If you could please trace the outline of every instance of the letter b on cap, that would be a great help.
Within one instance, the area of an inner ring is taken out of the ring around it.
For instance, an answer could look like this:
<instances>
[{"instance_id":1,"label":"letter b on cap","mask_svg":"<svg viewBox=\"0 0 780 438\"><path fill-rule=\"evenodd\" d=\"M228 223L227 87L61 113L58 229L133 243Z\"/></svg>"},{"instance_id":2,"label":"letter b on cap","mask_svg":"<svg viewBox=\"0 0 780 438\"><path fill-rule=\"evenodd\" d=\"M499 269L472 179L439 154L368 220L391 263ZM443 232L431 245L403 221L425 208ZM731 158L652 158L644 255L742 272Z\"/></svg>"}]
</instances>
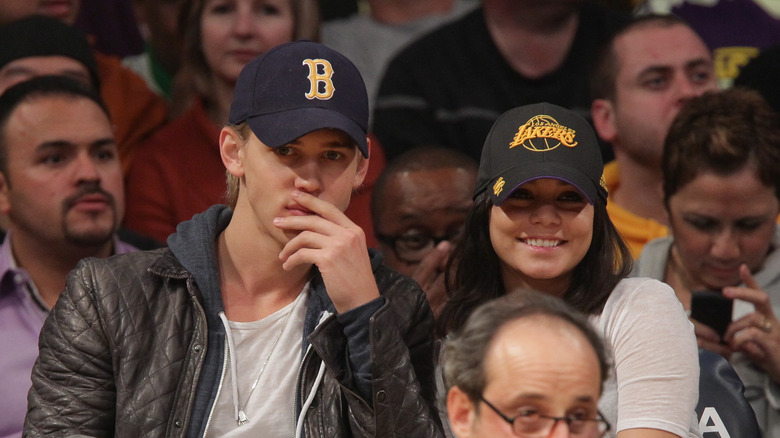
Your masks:
<instances>
[{"instance_id":1,"label":"letter b on cap","mask_svg":"<svg viewBox=\"0 0 780 438\"><path fill-rule=\"evenodd\" d=\"M308 100L317 99L326 100L331 98L335 92L335 87L332 81L333 69L329 61L322 59L304 59L303 64L309 66L309 73L308 77L310 84L310 91L304 95Z\"/></svg>"}]
</instances>

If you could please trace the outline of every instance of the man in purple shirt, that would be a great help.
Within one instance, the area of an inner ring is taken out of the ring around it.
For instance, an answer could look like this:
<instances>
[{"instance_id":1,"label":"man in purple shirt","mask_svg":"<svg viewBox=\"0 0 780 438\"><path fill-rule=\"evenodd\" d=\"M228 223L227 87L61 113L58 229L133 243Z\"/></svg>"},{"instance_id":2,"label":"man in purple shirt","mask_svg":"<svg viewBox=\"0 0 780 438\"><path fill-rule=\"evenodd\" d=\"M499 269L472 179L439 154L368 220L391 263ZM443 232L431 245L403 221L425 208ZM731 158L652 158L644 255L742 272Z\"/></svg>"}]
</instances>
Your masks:
<instances>
[{"instance_id":1,"label":"man in purple shirt","mask_svg":"<svg viewBox=\"0 0 780 438\"><path fill-rule=\"evenodd\" d=\"M27 393L31 385L30 373L38 353L38 336L49 309L53 307L65 285L66 275L84 257L103 257L137 250L132 246L119 240L116 234L124 213L123 180L109 116L99 96L78 82L64 77L44 76L24 82L6 90L0 97L0 213L8 218L7 234L0 248L0 402L0 438L21 436L27 404Z\"/></svg>"}]
</instances>

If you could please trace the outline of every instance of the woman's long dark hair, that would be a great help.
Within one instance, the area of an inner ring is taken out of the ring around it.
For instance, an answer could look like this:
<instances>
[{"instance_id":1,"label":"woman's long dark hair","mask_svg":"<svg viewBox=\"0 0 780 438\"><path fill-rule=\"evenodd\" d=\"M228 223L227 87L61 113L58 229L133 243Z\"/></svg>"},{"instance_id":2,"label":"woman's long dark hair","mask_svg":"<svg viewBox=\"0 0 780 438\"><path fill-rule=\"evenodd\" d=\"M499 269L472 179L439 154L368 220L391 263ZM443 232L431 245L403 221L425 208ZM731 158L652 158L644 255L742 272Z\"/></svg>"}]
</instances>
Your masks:
<instances>
[{"instance_id":1,"label":"woman's long dark hair","mask_svg":"<svg viewBox=\"0 0 780 438\"><path fill-rule=\"evenodd\" d=\"M463 233L456 244L448 268L447 288L449 296L438 321L439 335L444 336L451 331L460 329L474 309L481 304L506 293L501 274L500 261L492 246L489 234L489 225L492 203L486 191L477 196L464 225ZM586 315L601 313L609 296L620 280L628 276L632 268L633 259L629 250L609 218L606 209L606 201L599 197L594 205L594 227L591 245L581 262L574 269L571 283L564 295L564 301Z\"/></svg>"}]
</instances>

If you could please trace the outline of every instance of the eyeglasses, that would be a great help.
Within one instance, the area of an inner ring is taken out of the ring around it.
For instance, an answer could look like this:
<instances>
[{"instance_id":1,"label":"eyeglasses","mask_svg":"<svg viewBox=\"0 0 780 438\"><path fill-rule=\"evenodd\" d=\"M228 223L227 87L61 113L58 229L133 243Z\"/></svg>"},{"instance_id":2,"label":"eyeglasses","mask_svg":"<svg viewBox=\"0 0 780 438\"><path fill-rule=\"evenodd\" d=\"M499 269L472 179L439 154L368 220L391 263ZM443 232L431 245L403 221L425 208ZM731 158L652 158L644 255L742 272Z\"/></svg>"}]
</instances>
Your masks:
<instances>
[{"instance_id":1,"label":"eyeglasses","mask_svg":"<svg viewBox=\"0 0 780 438\"><path fill-rule=\"evenodd\" d=\"M432 236L429 234L415 231L406 233L398 236L393 236L377 233L377 239L382 243L392 248L397 258L407 263L418 263L435 247L442 241L452 241L457 235L457 233L450 234L443 236Z\"/></svg>"},{"instance_id":2,"label":"eyeglasses","mask_svg":"<svg viewBox=\"0 0 780 438\"><path fill-rule=\"evenodd\" d=\"M548 437L552 430L559 421L564 421L568 426L571 436L580 438L600 438L612 428L599 411L596 418L588 419L582 418L575 416L556 417L544 415L534 411L524 412L513 418L508 417L500 411L492 404L480 396L480 400L489 407L504 420L512 425L514 433L519 436L529 438L539 438Z\"/></svg>"}]
</instances>

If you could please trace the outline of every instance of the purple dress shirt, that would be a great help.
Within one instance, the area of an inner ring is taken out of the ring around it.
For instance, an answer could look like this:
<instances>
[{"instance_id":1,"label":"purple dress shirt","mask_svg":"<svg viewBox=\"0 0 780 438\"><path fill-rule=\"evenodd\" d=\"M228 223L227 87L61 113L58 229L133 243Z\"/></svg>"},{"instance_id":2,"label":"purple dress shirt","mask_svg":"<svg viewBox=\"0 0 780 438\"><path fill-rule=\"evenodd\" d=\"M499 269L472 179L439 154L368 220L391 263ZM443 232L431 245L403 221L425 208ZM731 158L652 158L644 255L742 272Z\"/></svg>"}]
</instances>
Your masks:
<instances>
[{"instance_id":1,"label":"purple dress shirt","mask_svg":"<svg viewBox=\"0 0 780 438\"><path fill-rule=\"evenodd\" d=\"M17 267L12 255L9 232L0 246L0 438L16 438L21 437L27 406L27 394L31 385L31 371L38 354L38 337L49 310L40 298L26 271L22 268ZM138 251L135 247L121 241L115 237L114 246L116 254Z\"/></svg>"}]
</instances>

